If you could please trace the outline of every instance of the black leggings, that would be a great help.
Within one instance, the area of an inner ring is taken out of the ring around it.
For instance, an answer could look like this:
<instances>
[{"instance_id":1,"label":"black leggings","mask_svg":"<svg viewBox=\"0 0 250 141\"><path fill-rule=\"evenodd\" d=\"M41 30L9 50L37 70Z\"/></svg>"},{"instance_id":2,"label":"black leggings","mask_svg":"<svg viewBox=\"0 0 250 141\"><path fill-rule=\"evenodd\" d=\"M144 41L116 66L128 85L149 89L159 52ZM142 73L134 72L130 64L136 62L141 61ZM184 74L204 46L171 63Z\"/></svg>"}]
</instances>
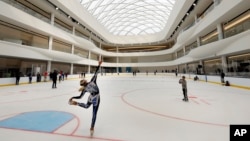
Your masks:
<instances>
[{"instance_id":1,"label":"black leggings","mask_svg":"<svg viewBox=\"0 0 250 141\"><path fill-rule=\"evenodd\" d=\"M86 108L88 108L93 104L93 108L92 117L91 127L94 127L95 125L97 114L99 108L100 100L100 96L96 102L98 103L94 104L93 103L89 101L86 103L88 104L82 103L77 104L81 107Z\"/></svg>"}]
</instances>

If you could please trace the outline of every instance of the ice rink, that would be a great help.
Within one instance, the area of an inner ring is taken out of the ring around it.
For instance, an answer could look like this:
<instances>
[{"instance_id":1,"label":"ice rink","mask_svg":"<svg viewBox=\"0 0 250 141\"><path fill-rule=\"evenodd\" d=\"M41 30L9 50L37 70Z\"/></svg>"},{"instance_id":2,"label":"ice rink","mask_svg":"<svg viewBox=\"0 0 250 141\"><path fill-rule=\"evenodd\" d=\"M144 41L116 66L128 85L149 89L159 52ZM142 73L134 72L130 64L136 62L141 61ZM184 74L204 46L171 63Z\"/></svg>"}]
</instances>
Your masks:
<instances>
[{"instance_id":1,"label":"ice rink","mask_svg":"<svg viewBox=\"0 0 250 141\"><path fill-rule=\"evenodd\" d=\"M153 75L148 76L144 75L133 76L127 75L99 76L97 81L100 89L101 101L97 117L94 135L91 137L89 132L92 114L92 107L86 109L76 106L68 105L68 98L79 95L79 79L75 79L65 80L57 84L57 89L52 89L52 82L46 82L0 87L0 140L3 141L90 141L229 141L229 124L250 124L250 90L224 86L206 82L187 79L189 102L182 102L183 96L181 86L178 82L181 77ZM86 102L88 95L87 93L79 102ZM90 80L90 77L85 78Z\"/></svg>"}]
</instances>

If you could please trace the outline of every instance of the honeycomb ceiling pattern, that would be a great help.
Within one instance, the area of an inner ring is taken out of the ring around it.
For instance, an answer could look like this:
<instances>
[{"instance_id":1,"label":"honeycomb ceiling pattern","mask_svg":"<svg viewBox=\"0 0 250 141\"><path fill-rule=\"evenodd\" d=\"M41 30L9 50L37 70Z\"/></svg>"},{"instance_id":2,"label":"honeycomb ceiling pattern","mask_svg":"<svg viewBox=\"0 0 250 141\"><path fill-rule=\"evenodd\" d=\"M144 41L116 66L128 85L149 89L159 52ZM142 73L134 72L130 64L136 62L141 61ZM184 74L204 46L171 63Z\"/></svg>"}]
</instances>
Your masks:
<instances>
[{"instance_id":1,"label":"honeycomb ceiling pattern","mask_svg":"<svg viewBox=\"0 0 250 141\"><path fill-rule=\"evenodd\" d=\"M103 25L108 31L114 35L123 35L127 36L140 35L145 35L157 33L162 31L166 25L176 0L79 0L80 4L89 11L90 14L97 19L97 21Z\"/></svg>"}]
</instances>

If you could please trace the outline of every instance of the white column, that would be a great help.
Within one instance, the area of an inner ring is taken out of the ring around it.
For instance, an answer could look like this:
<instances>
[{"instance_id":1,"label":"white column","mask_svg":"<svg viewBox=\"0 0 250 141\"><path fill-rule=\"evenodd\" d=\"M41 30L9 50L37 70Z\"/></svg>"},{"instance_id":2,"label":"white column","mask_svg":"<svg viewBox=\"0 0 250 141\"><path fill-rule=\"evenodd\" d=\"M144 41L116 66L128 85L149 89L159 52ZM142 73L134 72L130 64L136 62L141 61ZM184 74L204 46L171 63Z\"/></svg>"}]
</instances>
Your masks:
<instances>
[{"instance_id":1,"label":"white column","mask_svg":"<svg viewBox=\"0 0 250 141\"><path fill-rule=\"evenodd\" d=\"M73 73L73 63L71 63L70 72L71 76Z\"/></svg>"},{"instance_id":2,"label":"white column","mask_svg":"<svg viewBox=\"0 0 250 141\"><path fill-rule=\"evenodd\" d=\"M55 17L54 13L51 13L51 25L54 25L54 21Z\"/></svg>"},{"instance_id":3,"label":"white column","mask_svg":"<svg viewBox=\"0 0 250 141\"><path fill-rule=\"evenodd\" d=\"M187 75L188 71L188 64L186 62L185 67L185 72Z\"/></svg>"},{"instance_id":4,"label":"white column","mask_svg":"<svg viewBox=\"0 0 250 141\"><path fill-rule=\"evenodd\" d=\"M220 40L224 38L223 35L223 29L221 24L218 24L217 27L218 36L218 40Z\"/></svg>"},{"instance_id":5,"label":"white column","mask_svg":"<svg viewBox=\"0 0 250 141\"><path fill-rule=\"evenodd\" d=\"M119 62L119 57L117 55L116 59L117 66L118 64ZM119 73L119 69L118 66L116 68L117 73ZM119 50L118 47L116 47L116 51L118 54Z\"/></svg>"},{"instance_id":6,"label":"white column","mask_svg":"<svg viewBox=\"0 0 250 141\"><path fill-rule=\"evenodd\" d=\"M91 51L89 51L88 54L88 58L90 61L91 57Z\"/></svg>"},{"instance_id":7,"label":"white column","mask_svg":"<svg viewBox=\"0 0 250 141\"><path fill-rule=\"evenodd\" d=\"M103 55L99 54L99 60L102 60L102 56ZM102 48L101 44L100 42L99 46L100 50Z\"/></svg>"},{"instance_id":8,"label":"white column","mask_svg":"<svg viewBox=\"0 0 250 141\"><path fill-rule=\"evenodd\" d=\"M102 55L100 53L99 56L99 61L103 61ZM102 49L102 45L100 41L99 46L99 48ZM100 67L101 75L103 72L102 67ZM105 71L105 70L104 69L104 71Z\"/></svg>"},{"instance_id":9,"label":"white column","mask_svg":"<svg viewBox=\"0 0 250 141\"><path fill-rule=\"evenodd\" d=\"M90 65L88 65L88 72L90 75Z\"/></svg>"},{"instance_id":10,"label":"white column","mask_svg":"<svg viewBox=\"0 0 250 141\"><path fill-rule=\"evenodd\" d=\"M221 59L222 65L222 69L224 73L227 73L227 63L226 56L222 56Z\"/></svg>"},{"instance_id":11,"label":"white column","mask_svg":"<svg viewBox=\"0 0 250 141\"><path fill-rule=\"evenodd\" d=\"M71 54L74 54L74 45L72 43Z\"/></svg>"},{"instance_id":12,"label":"white column","mask_svg":"<svg viewBox=\"0 0 250 141\"><path fill-rule=\"evenodd\" d=\"M88 56L88 60L92 59L91 58L91 51L89 51ZM88 65L88 73L90 73L90 65Z\"/></svg>"},{"instance_id":13,"label":"white column","mask_svg":"<svg viewBox=\"0 0 250 141\"><path fill-rule=\"evenodd\" d=\"M185 53L185 45L183 48L183 56L187 55Z\"/></svg>"},{"instance_id":14,"label":"white column","mask_svg":"<svg viewBox=\"0 0 250 141\"><path fill-rule=\"evenodd\" d=\"M49 38L49 50L52 50L53 42L53 37L51 35Z\"/></svg>"},{"instance_id":15,"label":"white column","mask_svg":"<svg viewBox=\"0 0 250 141\"><path fill-rule=\"evenodd\" d=\"M98 59L99 57L98 62L101 61L102 61L102 55L100 53L99 55ZM102 67L100 65L100 72L102 75Z\"/></svg>"},{"instance_id":16,"label":"white column","mask_svg":"<svg viewBox=\"0 0 250 141\"><path fill-rule=\"evenodd\" d=\"M72 30L72 34L75 35L75 26L73 26Z\"/></svg>"},{"instance_id":17,"label":"white column","mask_svg":"<svg viewBox=\"0 0 250 141\"><path fill-rule=\"evenodd\" d=\"M197 37L197 47L201 46L201 38L199 37Z\"/></svg>"},{"instance_id":18,"label":"white column","mask_svg":"<svg viewBox=\"0 0 250 141\"><path fill-rule=\"evenodd\" d=\"M200 59L199 64L203 67L201 68L200 69L200 73L203 74L204 72L204 67L202 59L201 61Z\"/></svg>"},{"instance_id":19,"label":"white column","mask_svg":"<svg viewBox=\"0 0 250 141\"><path fill-rule=\"evenodd\" d=\"M54 70L51 70L51 61L48 61L47 64L47 72L52 72Z\"/></svg>"},{"instance_id":20,"label":"white column","mask_svg":"<svg viewBox=\"0 0 250 141\"><path fill-rule=\"evenodd\" d=\"M198 17L199 16L195 15L195 23L199 22L198 21Z\"/></svg>"}]
</instances>

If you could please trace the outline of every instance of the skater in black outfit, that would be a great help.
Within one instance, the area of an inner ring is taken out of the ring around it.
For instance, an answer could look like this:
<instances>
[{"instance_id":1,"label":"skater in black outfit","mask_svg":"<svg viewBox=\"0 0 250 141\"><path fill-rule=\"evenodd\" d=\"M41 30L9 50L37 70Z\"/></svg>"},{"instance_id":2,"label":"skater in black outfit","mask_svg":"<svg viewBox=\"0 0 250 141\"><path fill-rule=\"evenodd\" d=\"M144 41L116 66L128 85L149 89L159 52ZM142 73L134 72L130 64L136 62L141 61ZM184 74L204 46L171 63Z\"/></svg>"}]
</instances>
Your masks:
<instances>
[{"instance_id":1,"label":"skater in black outfit","mask_svg":"<svg viewBox=\"0 0 250 141\"><path fill-rule=\"evenodd\" d=\"M54 70L54 72L52 74L52 79L53 83L52 84L52 88L58 88L56 86L57 80L57 76L58 74L56 70Z\"/></svg>"},{"instance_id":2,"label":"skater in black outfit","mask_svg":"<svg viewBox=\"0 0 250 141\"><path fill-rule=\"evenodd\" d=\"M20 78L21 74L21 72L17 72L16 75L16 85L19 85Z\"/></svg>"},{"instance_id":3,"label":"skater in black outfit","mask_svg":"<svg viewBox=\"0 0 250 141\"><path fill-rule=\"evenodd\" d=\"M91 135L93 134L95 123L99 106L100 102L100 98L99 89L96 83L98 71L102 62L103 61L99 61L99 64L97 68L95 73L90 82L88 82L85 80L84 79L80 81L80 85L83 86L84 86L80 95L81 96L77 96L70 98L69 103L71 105L77 105L84 108L88 108L92 105L93 105L93 109L92 120L90 129ZM72 100L75 99L79 99L83 97L86 92L89 92L90 94L88 98L88 100L86 104L84 103L79 103L75 101Z\"/></svg>"},{"instance_id":4,"label":"skater in black outfit","mask_svg":"<svg viewBox=\"0 0 250 141\"><path fill-rule=\"evenodd\" d=\"M225 74L222 70L221 75L221 83L222 83L226 82L224 80Z\"/></svg>"},{"instance_id":5,"label":"skater in black outfit","mask_svg":"<svg viewBox=\"0 0 250 141\"><path fill-rule=\"evenodd\" d=\"M32 81L32 73L30 73L28 74L29 78L29 82L31 85Z\"/></svg>"}]
</instances>

